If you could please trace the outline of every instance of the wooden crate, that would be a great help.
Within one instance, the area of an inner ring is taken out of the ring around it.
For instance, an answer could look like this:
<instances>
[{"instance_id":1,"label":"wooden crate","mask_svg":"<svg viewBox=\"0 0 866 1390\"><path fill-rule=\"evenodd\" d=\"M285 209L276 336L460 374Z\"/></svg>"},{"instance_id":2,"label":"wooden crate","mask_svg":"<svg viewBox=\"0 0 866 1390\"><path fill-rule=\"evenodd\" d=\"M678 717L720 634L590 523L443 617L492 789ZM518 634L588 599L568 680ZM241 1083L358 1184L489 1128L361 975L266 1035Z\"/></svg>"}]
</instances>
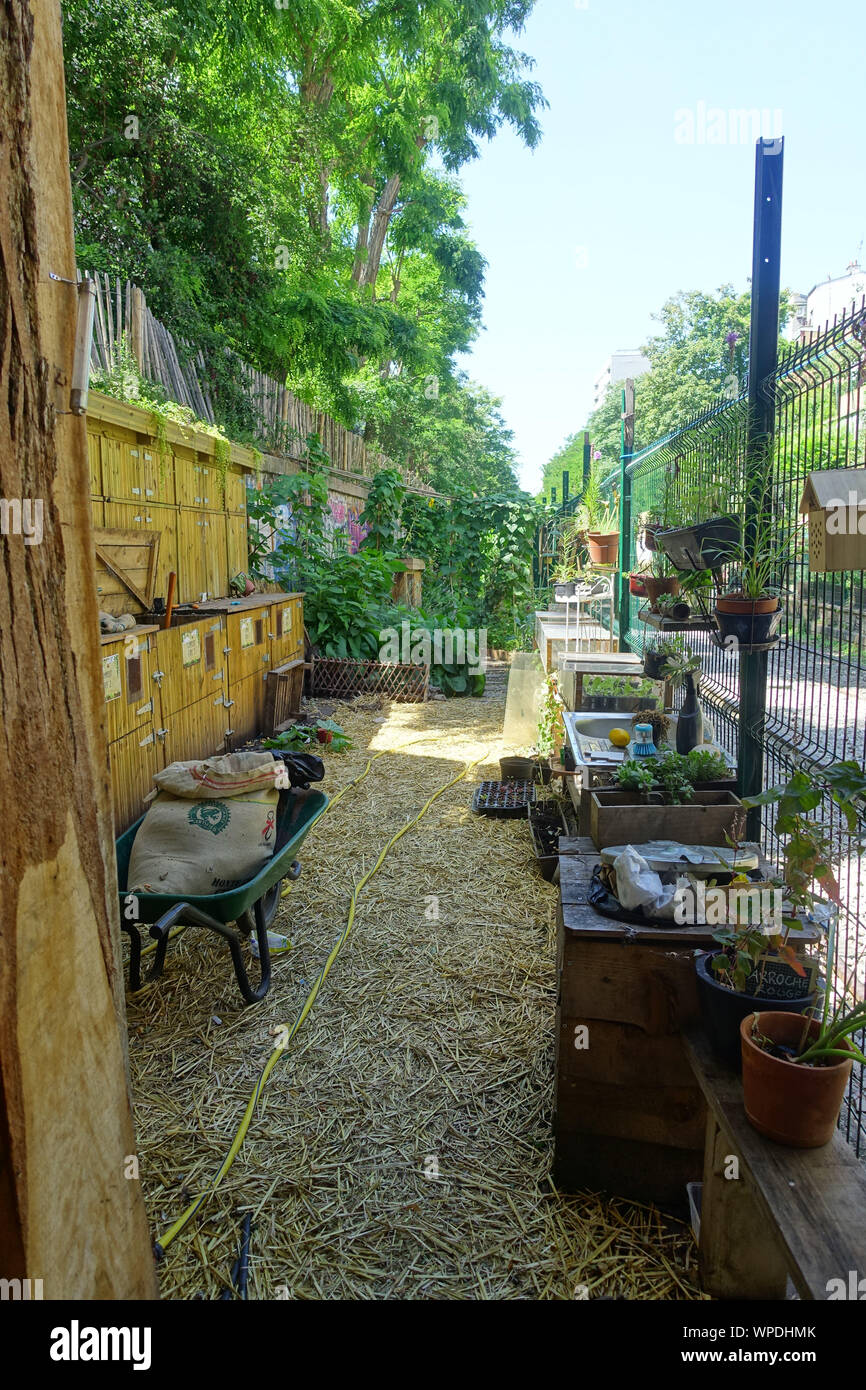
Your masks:
<instances>
[{"instance_id":1,"label":"wooden crate","mask_svg":"<svg viewBox=\"0 0 866 1390\"><path fill-rule=\"evenodd\" d=\"M227 708L221 692L217 695L208 695L193 704L165 716L156 730L160 766L164 767L175 761L187 761L206 758L226 751L226 737L231 711Z\"/></svg>"},{"instance_id":2,"label":"wooden crate","mask_svg":"<svg viewBox=\"0 0 866 1390\"><path fill-rule=\"evenodd\" d=\"M101 649L106 733L110 743L143 729L151 729L154 714L153 655L153 635L156 629L152 626L143 626L118 635L104 635L101 640Z\"/></svg>"},{"instance_id":3,"label":"wooden crate","mask_svg":"<svg viewBox=\"0 0 866 1390\"><path fill-rule=\"evenodd\" d=\"M145 813L147 806L143 798L153 789L152 777L157 768L157 747L153 726L149 725L108 744L115 837L120 834Z\"/></svg>"},{"instance_id":4,"label":"wooden crate","mask_svg":"<svg viewBox=\"0 0 866 1390\"><path fill-rule=\"evenodd\" d=\"M745 814L741 801L731 791L696 791L693 800L685 804L673 806L635 802L633 792L599 789L589 794L590 835L596 848L624 844L640 845L650 840L669 839L688 844L727 845L729 836L735 838L744 828Z\"/></svg>"},{"instance_id":5,"label":"wooden crate","mask_svg":"<svg viewBox=\"0 0 866 1390\"><path fill-rule=\"evenodd\" d=\"M159 631L155 636L156 649L154 679L158 687L160 722L164 723L169 715L208 697L222 700L226 693L223 618L216 613L203 620Z\"/></svg>"},{"instance_id":6,"label":"wooden crate","mask_svg":"<svg viewBox=\"0 0 866 1390\"><path fill-rule=\"evenodd\" d=\"M272 737L299 716L305 672L309 668L302 658L296 658L268 672L266 677L262 729L265 735Z\"/></svg>"}]
</instances>

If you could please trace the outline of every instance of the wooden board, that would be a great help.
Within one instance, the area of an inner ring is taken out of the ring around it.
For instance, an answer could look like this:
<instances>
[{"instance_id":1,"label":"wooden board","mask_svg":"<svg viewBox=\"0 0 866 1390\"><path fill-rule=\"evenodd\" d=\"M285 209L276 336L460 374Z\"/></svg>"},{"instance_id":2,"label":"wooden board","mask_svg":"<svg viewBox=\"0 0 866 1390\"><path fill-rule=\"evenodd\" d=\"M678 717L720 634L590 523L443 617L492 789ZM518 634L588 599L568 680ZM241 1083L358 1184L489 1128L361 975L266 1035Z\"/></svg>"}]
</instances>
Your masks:
<instances>
[{"instance_id":1,"label":"wooden board","mask_svg":"<svg viewBox=\"0 0 866 1390\"><path fill-rule=\"evenodd\" d=\"M859 1271L859 1277L866 1275L866 1169L839 1132L827 1146L812 1150L795 1150L764 1139L746 1120L740 1079L715 1059L701 1031L690 1030L684 1040L694 1072L716 1123L728 1144L727 1151L739 1156L741 1176L749 1182L755 1206L763 1218L760 1228L753 1229L755 1247L774 1240L780 1244L791 1276L801 1297L827 1299L830 1279L847 1279L849 1270ZM707 1231L716 1229L713 1213ZM704 1216L702 1212L701 1241L704 1245Z\"/></svg>"}]
</instances>

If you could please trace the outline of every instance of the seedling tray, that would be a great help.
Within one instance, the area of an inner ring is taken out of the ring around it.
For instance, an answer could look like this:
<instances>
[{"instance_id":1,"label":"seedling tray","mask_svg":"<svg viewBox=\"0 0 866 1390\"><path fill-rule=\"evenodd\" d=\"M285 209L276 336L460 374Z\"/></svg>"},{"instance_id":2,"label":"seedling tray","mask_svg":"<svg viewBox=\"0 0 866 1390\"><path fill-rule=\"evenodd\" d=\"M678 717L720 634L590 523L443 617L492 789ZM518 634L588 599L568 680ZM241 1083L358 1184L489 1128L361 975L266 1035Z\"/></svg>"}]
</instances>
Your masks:
<instances>
[{"instance_id":1,"label":"seedling tray","mask_svg":"<svg viewBox=\"0 0 866 1390\"><path fill-rule=\"evenodd\" d=\"M479 814L501 818L526 817L528 806L535 800L534 784L530 781L522 780L494 781L481 782L473 794L471 805L473 811Z\"/></svg>"}]
</instances>

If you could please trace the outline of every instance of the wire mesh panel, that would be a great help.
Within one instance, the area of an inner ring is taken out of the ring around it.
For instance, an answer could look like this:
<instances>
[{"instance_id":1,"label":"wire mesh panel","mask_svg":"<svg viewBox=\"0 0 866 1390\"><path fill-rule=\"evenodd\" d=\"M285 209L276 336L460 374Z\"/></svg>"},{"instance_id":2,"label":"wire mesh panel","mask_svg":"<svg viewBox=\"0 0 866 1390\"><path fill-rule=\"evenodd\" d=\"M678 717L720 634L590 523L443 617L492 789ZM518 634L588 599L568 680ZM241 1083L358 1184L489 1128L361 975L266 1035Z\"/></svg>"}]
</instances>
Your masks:
<instances>
[{"instance_id":1,"label":"wire mesh panel","mask_svg":"<svg viewBox=\"0 0 866 1390\"><path fill-rule=\"evenodd\" d=\"M773 401L775 423L771 465L765 476L765 510L759 524L788 541L776 576L783 595L782 639L767 657L766 716L761 734L765 787L787 781L795 767L818 768L845 759L866 760L866 664L863 651L864 569L815 573L815 546L810 570L809 527L799 508L809 475L831 469L866 467L866 300L845 316L783 353L776 371L760 387ZM714 515L743 514L748 479L746 445L749 407L743 398L722 403L666 438L635 453L626 466L634 528L625 548L629 570L648 565L653 555L642 543L646 523L689 524ZM866 992L866 896L863 867L837 807L828 797L813 814L829 829L838 858L842 904L834 992L839 998L847 985L861 1000ZM707 632L688 632L683 640L704 659L700 693L718 741L736 754L741 696L738 653L718 647ZM866 1158L866 1122L859 1070L855 1068L840 1123L857 1152ZM644 600L630 596L627 612L620 613L620 634L631 649L642 654L656 632L638 619ZM772 833L773 809L765 809L763 830L769 854L779 860L782 848ZM866 526L866 510L849 511L850 524ZM619 471L605 480L605 491L620 487ZM719 582L735 576L731 566L723 566Z\"/></svg>"}]
</instances>

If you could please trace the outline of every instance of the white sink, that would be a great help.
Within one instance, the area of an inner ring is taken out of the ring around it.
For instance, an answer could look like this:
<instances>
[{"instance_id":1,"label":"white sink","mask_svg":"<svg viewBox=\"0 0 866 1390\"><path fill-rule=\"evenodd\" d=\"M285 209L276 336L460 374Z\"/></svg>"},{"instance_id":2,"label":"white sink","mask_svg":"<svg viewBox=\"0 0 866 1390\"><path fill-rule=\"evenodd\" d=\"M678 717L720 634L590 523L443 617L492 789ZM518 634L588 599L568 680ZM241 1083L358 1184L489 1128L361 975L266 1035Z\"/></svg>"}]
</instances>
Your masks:
<instances>
[{"instance_id":1,"label":"white sink","mask_svg":"<svg viewBox=\"0 0 866 1390\"><path fill-rule=\"evenodd\" d=\"M597 765L605 762L605 752L611 756L606 760L613 763L621 761L620 750L616 750L609 742L610 731L615 728L621 728L631 733L631 714L590 711L566 711L563 716L570 745L576 761L581 766ZM730 762L725 753L715 741L709 724L705 719L705 737L703 747L723 755ZM677 718L676 714L669 714L668 745L675 748ZM627 749L621 750L627 758L631 756L633 745L630 741ZM593 740L602 743L602 747L592 748Z\"/></svg>"}]
</instances>

